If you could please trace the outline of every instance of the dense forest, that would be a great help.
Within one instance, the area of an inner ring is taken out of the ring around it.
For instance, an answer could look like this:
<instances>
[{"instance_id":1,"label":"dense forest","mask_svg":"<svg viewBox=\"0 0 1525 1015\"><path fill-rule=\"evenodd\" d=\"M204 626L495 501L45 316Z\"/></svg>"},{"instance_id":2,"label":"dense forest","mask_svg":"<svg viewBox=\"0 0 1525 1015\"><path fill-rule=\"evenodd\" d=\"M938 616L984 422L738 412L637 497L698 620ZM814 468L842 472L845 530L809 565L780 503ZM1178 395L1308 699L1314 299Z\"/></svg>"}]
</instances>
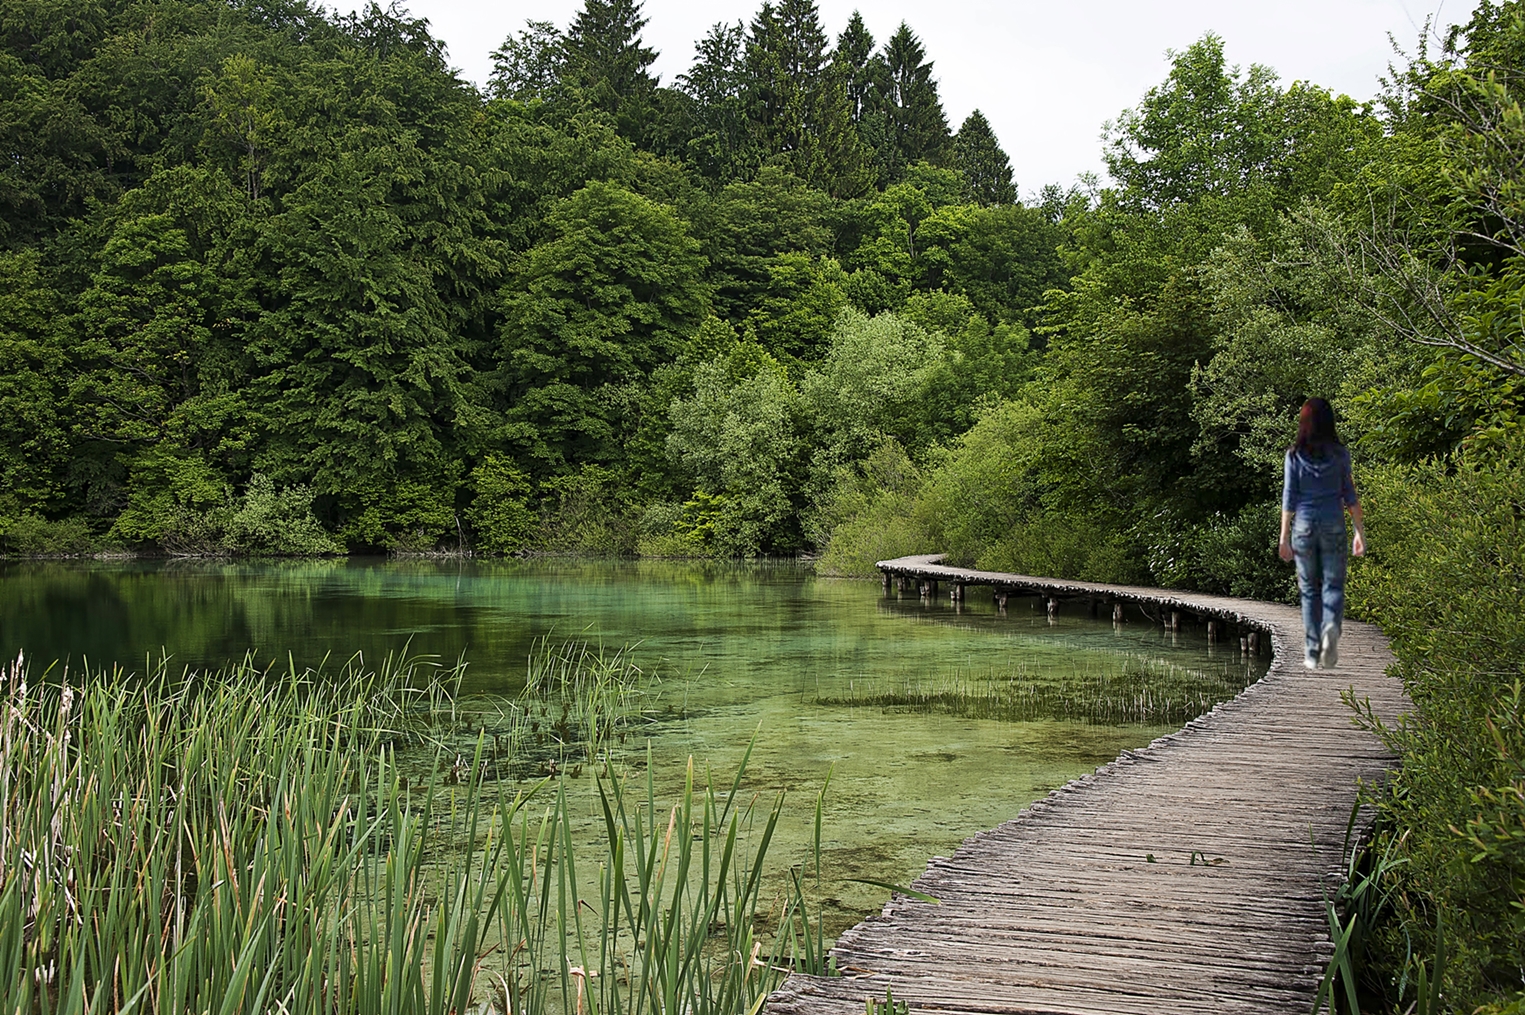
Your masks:
<instances>
[{"instance_id":1,"label":"dense forest","mask_svg":"<svg viewBox=\"0 0 1525 1015\"><path fill-rule=\"evenodd\" d=\"M879 47L855 18L832 46L810 2L764 6L749 27L717 25L675 89L657 86L636 3L591 3L565 32L536 22L501 46L488 96L457 79L425 24L391 10L332 20L300 4L103 3L92 6L8 5L5 20L4 180L5 372L1 526L19 552L103 545L181 553L551 549L732 555L797 553L821 542L822 506L842 474L889 440L918 458L967 429L983 407L1015 394L1030 373L1036 306L1067 277L1059 252L1069 205L1058 193L1041 209L1018 205L1008 160L980 113L950 131L923 47L906 26Z\"/></svg>"},{"instance_id":2,"label":"dense forest","mask_svg":"<svg viewBox=\"0 0 1525 1015\"><path fill-rule=\"evenodd\" d=\"M715 25L674 83L655 79L639 0L589 0L569 26L530 22L498 48L485 92L459 80L425 24L394 8L338 18L295 0L0 0L0 539L10 553L269 554L562 551L687 556L817 555L823 571L861 575L879 558L934 549L983 567L1288 598L1292 572L1274 558L1280 458L1306 395L1333 401L1366 498L1372 554L1353 574L1353 608L1392 633L1417 717L1383 733L1406 761L1379 799L1377 891L1359 912L1366 1003L1408 1007L1420 968L1444 977L1447 1010L1519 1011L1525 955L1525 478L1525 164L1525 4L1492 2L1399 61L1370 103L1230 64L1212 34L1173 54L1165 79L1105 127L1109 179L1019 192L1005 151L978 110L954 130L941 105L933 63L910 25L876 41L856 15L833 38L810 0L764 3L751 22Z\"/></svg>"}]
</instances>

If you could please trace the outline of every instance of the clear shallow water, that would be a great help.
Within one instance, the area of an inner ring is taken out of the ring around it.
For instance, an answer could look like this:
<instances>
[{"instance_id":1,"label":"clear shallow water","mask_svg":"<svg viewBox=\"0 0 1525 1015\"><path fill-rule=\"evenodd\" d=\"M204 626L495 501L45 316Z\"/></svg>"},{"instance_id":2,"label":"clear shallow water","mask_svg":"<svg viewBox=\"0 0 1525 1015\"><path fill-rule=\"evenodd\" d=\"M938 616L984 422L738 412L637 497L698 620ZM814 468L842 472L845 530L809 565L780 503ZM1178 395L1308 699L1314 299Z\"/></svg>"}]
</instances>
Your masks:
<instances>
[{"instance_id":1,"label":"clear shallow water","mask_svg":"<svg viewBox=\"0 0 1525 1015\"><path fill-rule=\"evenodd\" d=\"M637 662L660 679L653 693L683 716L654 726L651 747L659 793L676 790L689 754L727 784L751 737L757 736L745 786L768 800L782 788L791 801L770 856L778 865L801 861L808 851L815 793L832 772L826 807L824 864L832 932L880 906L886 893L844 878L910 883L931 855L949 852L964 837L1015 815L1028 802L1176 725L1108 724L1061 718L1013 721L959 709L914 707L895 697L903 689L976 688L1012 679L1058 686L1079 685L1138 666L1201 672L1208 684L1239 686L1263 672L1263 662L1209 647L1199 632L1168 635L1139 617L1119 628L1072 609L1051 625L1035 603L1017 602L1004 617L975 589L965 606L883 597L878 583L818 578L799 566L549 560L497 562L352 560L288 563L19 563L0 565L0 659L24 650L36 666L67 658L73 668L119 663L132 667L163 651L189 667L218 666L249 651L307 666L361 652L371 659L402 651L468 661L466 691L510 696L523 684L527 656L536 638L587 638L614 650L634 643ZM577 779L592 826L592 779ZM643 748L624 759L638 775L644 768Z\"/></svg>"}]
</instances>

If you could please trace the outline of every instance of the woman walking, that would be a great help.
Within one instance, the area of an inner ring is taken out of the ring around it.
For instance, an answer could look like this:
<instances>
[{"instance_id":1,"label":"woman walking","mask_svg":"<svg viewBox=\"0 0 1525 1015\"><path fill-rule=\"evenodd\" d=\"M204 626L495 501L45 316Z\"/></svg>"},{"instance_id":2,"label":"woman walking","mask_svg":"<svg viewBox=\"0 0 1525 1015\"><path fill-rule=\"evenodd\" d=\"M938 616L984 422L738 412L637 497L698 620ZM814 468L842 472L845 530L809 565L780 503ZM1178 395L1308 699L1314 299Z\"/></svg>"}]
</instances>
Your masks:
<instances>
[{"instance_id":1,"label":"woman walking","mask_svg":"<svg viewBox=\"0 0 1525 1015\"><path fill-rule=\"evenodd\" d=\"M1343 614L1346 567L1346 535L1345 512L1348 507L1355 533L1350 553L1361 557L1365 551L1362 510L1353 481L1349 452L1337 436L1332 408L1324 398L1308 398L1300 412L1296 443L1286 452L1279 553L1283 560L1295 560L1305 632L1305 667L1312 669L1336 666Z\"/></svg>"}]
</instances>

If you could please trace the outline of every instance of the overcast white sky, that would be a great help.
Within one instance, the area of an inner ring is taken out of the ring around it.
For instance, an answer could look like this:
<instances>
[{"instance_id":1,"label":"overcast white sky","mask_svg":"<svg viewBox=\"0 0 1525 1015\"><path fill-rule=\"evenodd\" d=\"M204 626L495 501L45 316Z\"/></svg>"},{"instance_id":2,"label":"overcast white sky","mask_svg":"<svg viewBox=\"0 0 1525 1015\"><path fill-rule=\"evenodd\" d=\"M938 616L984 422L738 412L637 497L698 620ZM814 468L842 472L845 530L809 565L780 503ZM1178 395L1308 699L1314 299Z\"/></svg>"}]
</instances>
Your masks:
<instances>
[{"instance_id":1,"label":"overcast white sky","mask_svg":"<svg viewBox=\"0 0 1525 1015\"><path fill-rule=\"evenodd\" d=\"M818 0L823 21L833 39L857 8L880 43L904 20L923 38L954 130L974 107L983 110L1012 160L1019 189L1027 195L1049 182L1070 183L1081 172L1105 173L1100 158L1102 125L1164 78L1168 68L1167 49L1183 49L1209 30L1223 37L1231 64L1269 64L1285 82L1304 79L1363 100L1371 98L1393 54L1388 35L1411 51L1428 16L1441 26L1466 20L1476 0L1176 0L1167 4L1142 0L1096 0L1064 3L1053 0ZM414 15L427 18L448 47L451 63L479 85L489 76L491 51L530 17L565 26L583 3L577 0L401 0ZM666 84L690 65L694 43L716 21L750 20L762 0L645 0L646 43L660 51L655 70ZM326 0L345 12L360 6L360 0Z\"/></svg>"}]
</instances>

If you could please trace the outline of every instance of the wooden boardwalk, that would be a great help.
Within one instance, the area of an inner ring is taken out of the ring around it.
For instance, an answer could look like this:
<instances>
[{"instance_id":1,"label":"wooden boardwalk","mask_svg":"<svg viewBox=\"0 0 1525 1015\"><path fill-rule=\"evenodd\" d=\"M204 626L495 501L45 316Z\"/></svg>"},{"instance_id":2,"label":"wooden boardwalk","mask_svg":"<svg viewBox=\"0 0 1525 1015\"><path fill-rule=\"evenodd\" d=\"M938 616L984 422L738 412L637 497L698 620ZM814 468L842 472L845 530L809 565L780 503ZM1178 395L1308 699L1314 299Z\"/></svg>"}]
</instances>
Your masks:
<instances>
[{"instance_id":1,"label":"wooden boardwalk","mask_svg":"<svg viewBox=\"0 0 1525 1015\"><path fill-rule=\"evenodd\" d=\"M1301 616L1292 607L1255 601L946 568L925 555L880 563L887 580L940 584L928 591L958 597L967 585L1048 598L1060 612L1089 604L1136 604L1166 623L1176 611L1186 624L1213 618L1224 637L1257 630L1270 638L1274 659L1264 678L1182 729L1057 790L1004 824L966 840L950 858L935 857L913 887L939 898L941 906L897 896L877 915L845 933L835 949L841 978L791 976L765 1007L775 1015L861 1015L870 995L883 1001L887 987L915 1013L1063 1013L1067 1015L1309 1013L1331 948L1325 901L1341 880L1342 848L1359 780L1378 780L1394 761L1374 738L1356 728L1339 693L1350 687L1387 719L1408 708L1401 686L1384 672L1392 660L1386 640L1374 626L1346 621L1337 669L1313 672L1303 668Z\"/></svg>"}]
</instances>

